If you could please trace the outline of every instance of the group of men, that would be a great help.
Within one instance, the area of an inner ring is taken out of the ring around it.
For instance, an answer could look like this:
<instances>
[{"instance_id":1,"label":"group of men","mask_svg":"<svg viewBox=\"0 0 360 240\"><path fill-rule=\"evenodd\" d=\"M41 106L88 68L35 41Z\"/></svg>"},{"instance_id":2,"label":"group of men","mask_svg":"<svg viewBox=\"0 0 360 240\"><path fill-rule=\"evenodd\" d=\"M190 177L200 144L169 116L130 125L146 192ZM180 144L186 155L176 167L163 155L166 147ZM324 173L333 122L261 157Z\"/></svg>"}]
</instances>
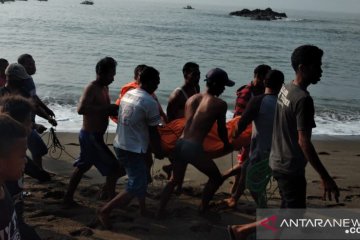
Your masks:
<instances>
[{"instance_id":1,"label":"group of men","mask_svg":"<svg viewBox=\"0 0 360 240\"><path fill-rule=\"evenodd\" d=\"M235 206L244 189L246 173L258 162L268 159L273 175L278 182L283 208L306 208L306 192L305 165L309 161L323 180L326 195L330 197L333 192L337 201L339 195L339 191L334 181L321 163L311 142L311 130L315 127L314 118L314 104L306 88L311 84L316 84L320 79L322 72L321 68L322 50L312 45L303 45L294 50L291 60L295 73L295 80L284 86L284 75L279 70L272 70L268 65L259 65L254 72L254 80L237 91L235 115L242 115L236 130L231 137L236 138L251 122L253 126L251 144L241 151L241 163L234 169L225 174L221 173L213 160L206 157L203 147L203 143L211 128L216 122L218 135L223 143L223 153L230 153L233 149L228 137L226 122L227 103L219 98L226 86L230 87L235 85L224 70L217 68L212 69L205 75L206 89L202 94L199 86L200 74L199 65L190 61L183 66L184 85L174 90L170 96L166 115L163 111L155 94L160 81L160 73L152 66L140 65L135 68L134 80L122 88L116 104L111 104L108 87L115 79L117 62L111 57L102 58L96 65L96 79L87 86L82 95L77 109L79 114L83 115L83 125L79 135L80 155L74 164L75 168L64 198L64 204L72 206L77 204L74 200L74 193L84 173L94 166L107 178L101 196L110 200L97 211L97 220L106 228L111 229L109 214L116 207L125 207L134 197L138 200L141 214L145 216L149 215L145 202L148 182L152 180L149 171L153 160L152 152L157 159L163 159L165 155L161 147L158 126L179 118L185 118L184 130L169 158L170 162L164 169L171 176L161 195L157 217L164 217L166 206L176 186L181 189L187 167L189 163L210 178L205 186L199 212L204 213L209 210L209 203L217 190L228 176L237 175L231 198L225 201L230 206ZM8 95L22 95L22 101L28 101L30 112L46 118L51 124L56 125L54 113L37 97L33 81L26 82L36 72L35 63L29 54L24 57L31 60L30 68L20 57L18 64L10 64L5 71L6 80L5 87L0 91ZM116 135L114 141L114 155L104 142L104 137L110 118L117 122ZM247 226L231 226L228 231L234 239L240 239L254 229L255 224ZM118 177L128 175L127 187L120 193L116 195L115 188ZM4 172L8 167L0 168L0 186L10 180L19 180L14 176L8 177ZM0 233L7 227L13 226L13 210L8 213L9 221L0 222ZM30 125L28 137L28 146L33 131L41 132L30 114ZM19 141L27 135L18 130L18 134L13 136L14 142L26 149L26 144L21 145ZM2 199L7 199L8 193L2 186L0 197L0 209L4 208ZM0 152L1 166L12 157ZM0 127L5 126L10 120L0 115ZM43 171L41 163L33 154L33 163ZM254 199L258 202L260 197L254 192Z\"/></svg>"}]
</instances>

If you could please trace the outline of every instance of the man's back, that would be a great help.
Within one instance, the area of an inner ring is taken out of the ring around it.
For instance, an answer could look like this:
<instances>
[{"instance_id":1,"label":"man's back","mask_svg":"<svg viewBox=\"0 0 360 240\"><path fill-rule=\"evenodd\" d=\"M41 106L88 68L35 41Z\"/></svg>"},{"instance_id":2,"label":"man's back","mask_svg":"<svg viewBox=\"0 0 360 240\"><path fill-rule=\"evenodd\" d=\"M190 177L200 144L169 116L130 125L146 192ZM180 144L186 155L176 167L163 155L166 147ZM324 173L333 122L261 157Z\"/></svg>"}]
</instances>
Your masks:
<instances>
[{"instance_id":1,"label":"man's back","mask_svg":"<svg viewBox=\"0 0 360 240\"><path fill-rule=\"evenodd\" d=\"M204 139L212 127L215 121L223 116L225 118L226 111L227 107L226 103L222 100L207 93L200 93L193 96L186 102L185 109L185 116L186 122L184 131L183 138L195 142L202 143Z\"/></svg>"}]
</instances>

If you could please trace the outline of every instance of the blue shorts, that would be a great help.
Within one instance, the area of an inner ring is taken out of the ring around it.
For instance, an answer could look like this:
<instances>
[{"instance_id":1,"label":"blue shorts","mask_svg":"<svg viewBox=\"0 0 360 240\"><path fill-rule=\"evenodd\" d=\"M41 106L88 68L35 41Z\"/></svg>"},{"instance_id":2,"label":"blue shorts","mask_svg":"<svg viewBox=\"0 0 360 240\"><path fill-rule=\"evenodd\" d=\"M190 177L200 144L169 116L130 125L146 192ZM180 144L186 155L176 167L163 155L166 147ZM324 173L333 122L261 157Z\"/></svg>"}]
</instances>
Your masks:
<instances>
[{"instance_id":1,"label":"blue shorts","mask_svg":"<svg viewBox=\"0 0 360 240\"><path fill-rule=\"evenodd\" d=\"M29 151L31 152L33 158L36 158L41 157L47 154L48 153L48 149L46 145L39 134L33 129L28 137L27 142Z\"/></svg>"},{"instance_id":2,"label":"blue shorts","mask_svg":"<svg viewBox=\"0 0 360 240\"><path fill-rule=\"evenodd\" d=\"M74 164L74 166L82 170L86 171L94 165L99 171L103 176L107 176L112 173L117 171L119 168L119 163L114 155L105 143L103 138L103 134L99 133L93 133L81 130L79 134L80 151L80 155Z\"/></svg>"},{"instance_id":3,"label":"blue shorts","mask_svg":"<svg viewBox=\"0 0 360 240\"><path fill-rule=\"evenodd\" d=\"M146 196L148 180L147 182L147 169L145 161L146 159L146 154L142 153L136 153L128 151L114 147L115 152L119 162L123 165L128 176L128 181L126 187L126 191L132 194L137 197L144 197Z\"/></svg>"}]
</instances>

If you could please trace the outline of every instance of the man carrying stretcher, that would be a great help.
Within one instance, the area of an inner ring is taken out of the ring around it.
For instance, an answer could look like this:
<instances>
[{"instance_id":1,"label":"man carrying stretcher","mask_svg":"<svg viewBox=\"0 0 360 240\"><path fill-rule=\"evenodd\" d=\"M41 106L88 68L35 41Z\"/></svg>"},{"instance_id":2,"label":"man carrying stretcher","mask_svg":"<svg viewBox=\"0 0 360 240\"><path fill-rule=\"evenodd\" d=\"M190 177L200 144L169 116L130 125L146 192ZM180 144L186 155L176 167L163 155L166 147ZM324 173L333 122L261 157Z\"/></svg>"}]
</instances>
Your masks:
<instances>
[{"instance_id":1,"label":"man carrying stretcher","mask_svg":"<svg viewBox=\"0 0 360 240\"><path fill-rule=\"evenodd\" d=\"M205 138L208 134L215 122L217 122L218 128L218 134L224 145L223 152L229 152L232 148L228 140L228 135L226 125L226 116L227 106L226 102L217 97L224 91L225 86L233 86L234 82L229 79L227 74L223 69L216 68L209 71L206 76L207 88L206 92L193 95L186 103L185 108L185 118L186 122L183 134L177 142L175 149L173 168L173 173L171 179L165 187L161 196L160 205L158 212L158 218L164 215L166 205L176 185L182 184L184 177L187 165L189 163L208 176L209 180L206 185L203 192L202 202L199 210L201 214L208 209L210 201L216 191L222 183L222 175L213 160L206 158L204 154L203 143Z\"/></svg>"}]
</instances>

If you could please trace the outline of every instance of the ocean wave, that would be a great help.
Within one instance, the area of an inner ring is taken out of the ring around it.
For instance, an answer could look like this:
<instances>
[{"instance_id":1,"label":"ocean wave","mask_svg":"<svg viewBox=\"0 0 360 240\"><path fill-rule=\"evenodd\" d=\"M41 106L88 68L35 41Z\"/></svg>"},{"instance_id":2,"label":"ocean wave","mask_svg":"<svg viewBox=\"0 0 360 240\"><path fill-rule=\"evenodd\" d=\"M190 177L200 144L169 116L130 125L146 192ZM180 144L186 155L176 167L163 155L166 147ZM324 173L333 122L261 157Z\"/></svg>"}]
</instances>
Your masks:
<instances>
[{"instance_id":1,"label":"ocean wave","mask_svg":"<svg viewBox=\"0 0 360 240\"><path fill-rule=\"evenodd\" d=\"M312 131L316 135L360 135L360 111L342 110L337 110L323 109L316 113L315 120L317 127ZM57 103L53 104L53 103L48 106L55 112L58 123L56 130L62 132L78 132L82 125L82 116L77 113L76 109L76 105L72 105L68 104L62 105ZM110 121L108 131L111 132L115 132L116 128L116 124ZM37 122L43 124L48 127L50 127L46 120L37 117ZM229 121L233 116L233 112L228 110L226 116ZM166 109L166 106L162 105L163 109Z\"/></svg>"}]
</instances>

